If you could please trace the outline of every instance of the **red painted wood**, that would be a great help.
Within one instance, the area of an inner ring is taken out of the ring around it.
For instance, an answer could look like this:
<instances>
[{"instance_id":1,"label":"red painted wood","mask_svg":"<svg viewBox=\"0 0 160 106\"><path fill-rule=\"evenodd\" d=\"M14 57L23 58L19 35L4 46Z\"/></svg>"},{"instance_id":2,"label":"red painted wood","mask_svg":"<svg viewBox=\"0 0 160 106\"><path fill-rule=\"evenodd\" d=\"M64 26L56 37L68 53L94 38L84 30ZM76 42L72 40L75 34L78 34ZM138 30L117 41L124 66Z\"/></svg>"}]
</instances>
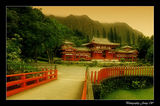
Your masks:
<instances>
[{"instance_id":1,"label":"red painted wood","mask_svg":"<svg viewBox=\"0 0 160 106\"><path fill-rule=\"evenodd\" d=\"M87 70L85 73L85 78L83 90L81 99L84 100L88 99L86 98L87 90Z\"/></svg>"},{"instance_id":2,"label":"red painted wood","mask_svg":"<svg viewBox=\"0 0 160 106\"><path fill-rule=\"evenodd\" d=\"M128 76L130 76L130 72L129 74L130 70L128 66L127 68L128 72Z\"/></svg>"},{"instance_id":3,"label":"red painted wood","mask_svg":"<svg viewBox=\"0 0 160 106\"><path fill-rule=\"evenodd\" d=\"M141 67L139 67L140 73L140 77L141 75Z\"/></svg>"},{"instance_id":4,"label":"red painted wood","mask_svg":"<svg viewBox=\"0 0 160 106\"><path fill-rule=\"evenodd\" d=\"M94 79L94 84L96 84L96 72L95 70Z\"/></svg>"},{"instance_id":5,"label":"red painted wood","mask_svg":"<svg viewBox=\"0 0 160 106\"><path fill-rule=\"evenodd\" d=\"M117 71L115 66L115 78L117 75Z\"/></svg>"},{"instance_id":6,"label":"red painted wood","mask_svg":"<svg viewBox=\"0 0 160 106\"><path fill-rule=\"evenodd\" d=\"M93 81L93 71L91 71L91 84Z\"/></svg>"},{"instance_id":7,"label":"red painted wood","mask_svg":"<svg viewBox=\"0 0 160 106\"><path fill-rule=\"evenodd\" d=\"M137 75L137 67L135 67L135 75Z\"/></svg>"},{"instance_id":8,"label":"red painted wood","mask_svg":"<svg viewBox=\"0 0 160 106\"><path fill-rule=\"evenodd\" d=\"M100 72L99 70L98 73L97 84L99 84Z\"/></svg>"},{"instance_id":9,"label":"red painted wood","mask_svg":"<svg viewBox=\"0 0 160 106\"><path fill-rule=\"evenodd\" d=\"M101 81L107 78L109 78L117 76L124 76L124 75L128 76L132 76L132 75L136 76L139 75L137 76L146 75L150 76L148 75L153 74L153 68L141 67L108 67L110 68L101 69L98 73L98 78L97 82L99 85L100 81ZM96 83L95 78L96 80L96 74L95 72L94 83ZM147 70L152 70L152 72L151 72ZM145 71L142 71L143 70Z\"/></svg>"},{"instance_id":10,"label":"red painted wood","mask_svg":"<svg viewBox=\"0 0 160 106\"><path fill-rule=\"evenodd\" d=\"M26 75L32 74L35 75L38 73L38 74L42 73L40 74L46 73L46 71L40 71L42 72L37 72L25 73L19 74L7 75L7 77L10 77L21 76L21 79L19 80L7 82L7 88L14 85L21 84L21 87L13 90L7 91L7 96L9 96L13 95L17 93L33 87L41 84L44 82L45 83L52 80L53 80L57 79L55 78L50 77L56 75L55 73L53 74L52 74L45 76L35 76L31 78L27 78L26 80ZM41 78L45 78L49 76L50 78L47 80L46 80L39 82L40 77ZM26 85L26 83L30 81L35 81L33 80L37 81L35 83L30 85ZM50 72L52 71L47 71L47 73Z\"/></svg>"}]
</instances>

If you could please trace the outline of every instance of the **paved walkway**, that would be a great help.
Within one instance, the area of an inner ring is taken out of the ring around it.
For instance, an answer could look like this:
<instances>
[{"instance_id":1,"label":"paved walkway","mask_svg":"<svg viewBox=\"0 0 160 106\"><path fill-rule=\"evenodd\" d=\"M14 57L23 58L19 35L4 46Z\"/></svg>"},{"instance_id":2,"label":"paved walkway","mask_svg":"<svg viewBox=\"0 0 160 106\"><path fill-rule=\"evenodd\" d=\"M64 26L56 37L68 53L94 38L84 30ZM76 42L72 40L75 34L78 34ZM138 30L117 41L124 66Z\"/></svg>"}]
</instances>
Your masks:
<instances>
[{"instance_id":1,"label":"paved walkway","mask_svg":"<svg viewBox=\"0 0 160 106\"><path fill-rule=\"evenodd\" d=\"M9 97L7 97L7 100L78 100L76 99L80 100L81 98L83 87L83 82L85 78L85 72L86 68L85 67L77 66L65 66L59 65L58 67L57 65L58 73L58 79L50 82L33 88L19 93Z\"/></svg>"}]
</instances>

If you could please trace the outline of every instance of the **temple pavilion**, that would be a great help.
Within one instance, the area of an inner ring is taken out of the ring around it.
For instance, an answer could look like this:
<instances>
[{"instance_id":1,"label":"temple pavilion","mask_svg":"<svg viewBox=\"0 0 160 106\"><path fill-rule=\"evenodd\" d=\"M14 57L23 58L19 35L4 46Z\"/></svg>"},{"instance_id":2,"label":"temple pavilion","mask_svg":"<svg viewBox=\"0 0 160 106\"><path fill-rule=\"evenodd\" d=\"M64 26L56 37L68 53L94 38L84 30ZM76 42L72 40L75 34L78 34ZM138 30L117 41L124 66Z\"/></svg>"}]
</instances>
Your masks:
<instances>
[{"instance_id":1,"label":"temple pavilion","mask_svg":"<svg viewBox=\"0 0 160 106\"><path fill-rule=\"evenodd\" d=\"M62 46L62 60L67 61L77 61L84 60L88 61L93 60L98 60L111 61L113 60L120 61L122 57L123 59L124 57L125 61L135 61L137 60L138 52L137 50L133 50L131 46L126 46L119 48L121 49L116 50L116 48L120 46L120 43L114 43L110 42L107 38L99 38L93 37L91 41L88 43L82 44L82 47L77 47L71 42L67 41L66 40Z\"/></svg>"}]
</instances>

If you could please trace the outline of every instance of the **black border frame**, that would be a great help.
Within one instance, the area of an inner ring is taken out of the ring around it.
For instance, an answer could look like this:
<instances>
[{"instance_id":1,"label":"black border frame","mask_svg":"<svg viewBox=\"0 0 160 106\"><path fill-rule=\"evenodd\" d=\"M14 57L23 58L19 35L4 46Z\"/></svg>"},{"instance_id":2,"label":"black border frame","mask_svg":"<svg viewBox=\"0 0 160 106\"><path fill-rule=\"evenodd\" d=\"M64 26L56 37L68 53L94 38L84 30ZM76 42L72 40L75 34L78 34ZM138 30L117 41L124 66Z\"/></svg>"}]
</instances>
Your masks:
<instances>
[{"instance_id":1,"label":"black border frame","mask_svg":"<svg viewBox=\"0 0 160 106\"><path fill-rule=\"evenodd\" d=\"M2 9L0 9L0 11L3 15L2 22L2 29L0 32L0 48L1 46L0 52L1 67L0 76L0 103L4 104L5 105L19 104L20 105L25 103L26 105L33 104L60 104L64 105L71 104L81 104L79 105L88 104L88 105L91 104L99 105L99 103L115 105L134 105L132 104L127 104L127 102L131 102L136 103L136 102L143 103L152 103L153 101L153 104L147 104L150 105L160 104L160 89L159 84L160 86L160 79L159 81L160 75L159 69L160 65L160 40L159 42L160 38L159 39L160 33L159 35L160 18L158 18L160 9L160 4L158 1L158 0L132 0L119 0L103 1L97 0L99 1L69 1L52 1L47 0L43 1L39 0L34 0L28 1L30 0L24 1L23 0L19 1L12 0L10 1L8 0L1 3L0 4ZM154 6L154 66L155 70L154 77L154 100L6 100L6 77L5 79L6 73L6 26L6 6ZM145 104L141 105L143 106Z\"/></svg>"}]
</instances>

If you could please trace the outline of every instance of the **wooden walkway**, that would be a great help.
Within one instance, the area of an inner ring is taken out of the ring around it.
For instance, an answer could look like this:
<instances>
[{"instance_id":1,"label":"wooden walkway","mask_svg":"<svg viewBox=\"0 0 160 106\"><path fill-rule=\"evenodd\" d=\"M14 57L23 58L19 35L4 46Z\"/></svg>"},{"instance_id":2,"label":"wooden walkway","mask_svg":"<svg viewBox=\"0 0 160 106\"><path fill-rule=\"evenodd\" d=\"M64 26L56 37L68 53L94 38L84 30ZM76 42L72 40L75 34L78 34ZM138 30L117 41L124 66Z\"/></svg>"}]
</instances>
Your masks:
<instances>
[{"instance_id":1,"label":"wooden walkway","mask_svg":"<svg viewBox=\"0 0 160 106\"><path fill-rule=\"evenodd\" d=\"M41 85L24 91L8 97L5 99L10 100L80 100L82 95L83 85L85 78L85 67L78 67L76 70L76 67L70 66L62 66L64 67L58 66L58 79Z\"/></svg>"}]
</instances>

